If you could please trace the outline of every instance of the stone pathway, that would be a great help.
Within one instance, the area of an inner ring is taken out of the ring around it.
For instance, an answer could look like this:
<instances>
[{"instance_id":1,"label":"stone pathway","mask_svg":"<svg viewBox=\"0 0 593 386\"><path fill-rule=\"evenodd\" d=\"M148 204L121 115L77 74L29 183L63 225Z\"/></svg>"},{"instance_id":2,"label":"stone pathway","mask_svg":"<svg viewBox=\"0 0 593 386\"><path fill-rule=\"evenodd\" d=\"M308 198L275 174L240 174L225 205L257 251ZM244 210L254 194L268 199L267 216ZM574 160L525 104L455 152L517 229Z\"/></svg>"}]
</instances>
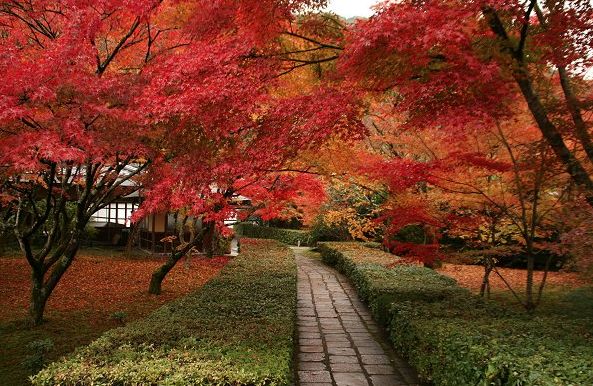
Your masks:
<instances>
[{"instance_id":1,"label":"stone pathway","mask_svg":"<svg viewBox=\"0 0 593 386\"><path fill-rule=\"evenodd\" d=\"M420 385L415 372L389 348L365 305L359 300L355 290L345 277L319 260L308 256L309 248L293 248L298 266L298 333L299 337L298 370L298 386L403 386Z\"/></svg>"}]
</instances>

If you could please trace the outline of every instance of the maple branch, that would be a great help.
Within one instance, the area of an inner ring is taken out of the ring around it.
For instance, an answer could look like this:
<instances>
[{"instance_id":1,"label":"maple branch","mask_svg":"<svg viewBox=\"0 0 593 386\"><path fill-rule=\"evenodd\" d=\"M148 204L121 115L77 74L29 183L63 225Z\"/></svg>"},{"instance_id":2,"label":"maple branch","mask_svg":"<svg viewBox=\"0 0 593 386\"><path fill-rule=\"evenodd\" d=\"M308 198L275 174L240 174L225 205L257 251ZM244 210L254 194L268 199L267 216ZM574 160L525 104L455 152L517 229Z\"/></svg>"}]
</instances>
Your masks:
<instances>
[{"instance_id":1,"label":"maple branch","mask_svg":"<svg viewBox=\"0 0 593 386\"><path fill-rule=\"evenodd\" d=\"M551 261L551 255L548 255L547 258L545 267L544 271L544 275L541 281L538 289L538 293L537 297L536 302L535 301L536 306L540 304L542 297L544 288L547 281L547 279L550 267Z\"/></svg>"},{"instance_id":2,"label":"maple branch","mask_svg":"<svg viewBox=\"0 0 593 386\"><path fill-rule=\"evenodd\" d=\"M298 169L285 168L283 169L265 169L260 171L262 171L271 173L275 173L290 172L306 174L317 175L321 176L322 174L318 172L309 171L309 169L313 168L315 166L310 166L304 170Z\"/></svg>"},{"instance_id":3,"label":"maple branch","mask_svg":"<svg viewBox=\"0 0 593 386\"><path fill-rule=\"evenodd\" d=\"M569 76L565 66L558 64L556 64L562 89L565 97L565 101L570 114L575 125L575 132L589 160L593 163L593 143L587 129L585 121L582 115L579 101L573 90ZM540 24L546 28L548 28L548 22L537 2L532 0L533 5Z\"/></svg>"},{"instance_id":4,"label":"maple branch","mask_svg":"<svg viewBox=\"0 0 593 386\"><path fill-rule=\"evenodd\" d=\"M22 216L21 214L23 211L23 201L22 197L19 197L15 216L15 225L14 230L17 240L22 251L24 252L26 259L33 269L36 270L40 268L39 263L34 259L32 250L28 239L21 234L20 230L20 226Z\"/></svg>"},{"instance_id":5,"label":"maple branch","mask_svg":"<svg viewBox=\"0 0 593 386\"><path fill-rule=\"evenodd\" d=\"M438 160L439 158L435 152L430 148L422 136L421 136L415 131L413 131L413 135L419 140L422 145L432 156L434 160Z\"/></svg>"},{"instance_id":6,"label":"maple branch","mask_svg":"<svg viewBox=\"0 0 593 386\"><path fill-rule=\"evenodd\" d=\"M307 61L291 60L300 63L297 65L293 66L289 69L275 76L274 77L274 78L278 78L288 74L297 69L300 68L310 65L319 64L335 60L339 58L340 57L336 55L331 57L317 60Z\"/></svg>"},{"instance_id":7,"label":"maple branch","mask_svg":"<svg viewBox=\"0 0 593 386\"><path fill-rule=\"evenodd\" d=\"M511 160L513 167L513 175L518 194L519 201L521 208L521 217L523 226L520 229L524 236L527 236L527 214L526 201L524 195L525 190L522 182L520 177L519 166L518 162L510 145L505 136L499 123L500 122L496 122L497 129L500 136L499 138L507 151Z\"/></svg>"},{"instance_id":8,"label":"maple branch","mask_svg":"<svg viewBox=\"0 0 593 386\"><path fill-rule=\"evenodd\" d=\"M42 263L43 263L48 254L50 253L57 235L60 223L60 216L63 211L65 207L65 200L62 195L59 202L54 203L54 221L51 229L41 250L35 255L35 259ZM65 229L62 230L65 231Z\"/></svg>"},{"instance_id":9,"label":"maple branch","mask_svg":"<svg viewBox=\"0 0 593 386\"><path fill-rule=\"evenodd\" d=\"M119 42L109 55L108 54L104 61L103 60L102 64L98 56L99 63L96 72L99 76L101 76L115 57L124 46L128 40L134 33L140 24L140 18L136 17L130 28L126 34L121 38Z\"/></svg>"},{"instance_id":10,"label":"maple branch","mask_svg":"<svg viewBox=\"0 0 593 386\"><path fill-rule=\"evenodd\" d=\"M47 190L46 203L46 207L43 215L37 217L36 220L30 228L30 229L23 234L24 238L28 238L36 232L45 222L49 216L51 209L51 200L55 175L56 171L56 164L52 162L49 164L50 168L49 175L46 181L48 185ZM34 210L36 205L33 205Z\"/></svg>"},{"instance_id":11,"label":"maple branch","mask_svg":"<svg viewBox=\"0 0 593 386\"><path fill-rule=\"evenodd\" d=\"M548 113L539 96L534 89L532 80L530 79L529 72L522 60L514 49L504 26L495 9L489 6L485 6L481 9L483 14L488 21L491 29L498 37L501 41L501 52L510 54L511 57L517 61L517 66L513 67L512 74L523 95L526 102L542 134L549 144L558 158L561 160L574 182L584 189L584 194L588 203L593 207L593 181L584 167L567 146L561 133L558 128L549 118Z\"/></svg>"},{"instance_id":12,"label":"maple branch","mask_svg":"<svg viewBox=\"0 0 593 386\"><path fill-rule=\"evenodd\" d=\"M499 203L493 199L485 192L481 189L471 184L453 180L433 174L429 174L431 177L460 186L464 186L473 190L474 191L457 191L450 188L444 186L438 185L441 189L454 193L469 194L478 195L483 197L495 207L505 214L516 227L521 231L522 227L518 221L510 210L511 206L510 206L505 203L505 205Z\"/></svg>"},{"instance_id":13,"label":"maple branch","mask_svg":"<svg viewBox=\"0 0 593 386\"><path fill-rule=\"evenodd\" d=\"M310 37L304 36L291 31L284 31L283 34L284 34L304 40L317 45L321 47L334 49L337 50L341 50L345 49L343 47L325 43L319 41Z\"/></svg>"},{"instance_id":14,"label":"maple branch","mask_svg":"<svg viewBox=\"0 0 593 386\"><path fill-rule=\"evenodd\" d=\"M300 63L309 64L317 64L325 62L334 60L340 58L336 55L327 58L310 60L304 59L291 58L287 58L281 59L284 61Z\"/></svg>"},{"instance_id":15,"label":"maple branch","mask_svg":"<svg viewBox=\"0 0 593 386\"><path fill-rule=\"evenodd\" d=\"M151 51L153 43L157 39L161 32L160 30L155 33L154 37L152 36L151 31L151 24L147 22L147 31L148 35L147 44L147 48L144 60L145 64L146 62L147 64L150 59Z\"/></svg>"},{"instance_id":16,"label":"maple branch","mask_svg":"<svg viewBox=\"0 0 593 386\"><path fill-rule=\"evenodd\" d=\"M87 216L89 217L98 210L105 207L114 201L118 197L114 197L110 200L107 200L110 195L120 186L125 182L140 174L151 164L150 160L137 167L131 172L120 178L121 172L129 163L131 156L126 161L122 162L122 166L115 169L114 173L117 173L116 177L102 195L95 197L93 205L91 205L87 212ZM141 186L137 186L128 193L129 194L139 190Z\"/></svg>"},{"instance_id":17,"label":"maple branch","mask_svg":"<svg viewBox=\"0 0 593 386\"><path fill-rule=\"evenodd\" d=\"M519 57L523 60L524 56L524 50L528 34L530 23L531 13L532 13L537 2L537 0L530 0L529 6L525 13L524 23L521 30L520 39L519 44L516 51Z\"/></svg>"},{"instance_id":18,"label":"maple branch","mask_svg":"<svg viewBox=\"0 0 593 386\"><path fill-rule=\"evenodd\" d=\"M325 47L316 47L314 48L304 49L300 50L283 52L273 54L261 55L261 57L265 57L269 58L270 57L274 57L290 55L313 52L328 49Z\"/></svg>"},{"instance_id":19,"label":"maple branch","mask_svg":"<svg viewBox=\"0 0 593 386\"><path fill-rule=\"evenodd\" d=\"M28 9L24 5L17 1L12 1L13 6L11 7L7 2L1 4L0 13L3 13L10 17L15 18L25 24L31 33L31 38L41 49L45 47L37 35L40 34L51 40L57 39L58 33L52 30L51 26L45 18L44 20L46 24L31 16L28 13L36 12L32 6ZM24 13L24 15L19 14L14 8L18 9ZM39 17L43 17L43 13L42 15Z\"/></svg>"},{"instance_id":20,"label":"maple branch","mask_svg":"<svg viewBox=\"0 0 593 386\"><path fill-rule=\"evenodd\" d=\"M512 287L508 282L501 274L496 266L493 267L494 272L498 275L505 285L511 292L515 298L521 306L525 307L525 303L523 301Z\"/></svg>"}]
</instances>

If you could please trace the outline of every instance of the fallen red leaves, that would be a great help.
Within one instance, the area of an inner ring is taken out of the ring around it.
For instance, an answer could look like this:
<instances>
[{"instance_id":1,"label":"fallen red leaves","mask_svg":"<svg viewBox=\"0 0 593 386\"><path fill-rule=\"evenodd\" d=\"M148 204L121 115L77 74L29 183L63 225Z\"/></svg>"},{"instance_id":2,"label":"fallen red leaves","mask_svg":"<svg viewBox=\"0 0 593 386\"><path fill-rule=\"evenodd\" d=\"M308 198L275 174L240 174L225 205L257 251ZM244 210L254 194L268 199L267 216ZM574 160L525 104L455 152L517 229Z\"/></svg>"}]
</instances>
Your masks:
<instances>
[{"instance_id":1,"label":"fallen red leaves","mask_svg":"<svg viewBox=\"0 0 593 386\"><path fill-rule=\"evenodd\" d=\"M482 281L484 267L472 265L444 264L442 268L437 269L437 271L454 279L462 286L468 288L473 291L479 291ZM588 285L589 284L576 273L556 272L549 272L546 284L554 286L562 286L574 288ZM498 270L514 289L519 290L523 289L525 284L527 271L522 269L499 268ZM507 288L501 279L493 272L490 277L491 288L495 290L501 290ZM544 273L537 271L534 276L537 283L541 281Z\"/></svg>"},{"instance_id":2,"label":"fallen red leaves","mask_svg":"<svg viewBox=\"0 0 593 386\"><path fill-rule=\"evenodd\" d=\"M68 311L81 310L100 311L101 313L125 310L127 305L139 306L143 304L142 308L152 308L185 294L202 285L218 273L229 260L224 257L209 259L202 257L193 257L187 262L181 261L169 274L163 284L163 293L159 296L152 296L147 293L148 284L152 273L165 259L149 258L124 259L117 257L95 256L84 253L76 259L56 288L47 305L47 311ZM2 282L0 289L0 320L15 319L22 317L26 314L29 300L30 282L30 269L25 260L20 258L0 258L0 275Z\"/></svg>"}]
</instances>

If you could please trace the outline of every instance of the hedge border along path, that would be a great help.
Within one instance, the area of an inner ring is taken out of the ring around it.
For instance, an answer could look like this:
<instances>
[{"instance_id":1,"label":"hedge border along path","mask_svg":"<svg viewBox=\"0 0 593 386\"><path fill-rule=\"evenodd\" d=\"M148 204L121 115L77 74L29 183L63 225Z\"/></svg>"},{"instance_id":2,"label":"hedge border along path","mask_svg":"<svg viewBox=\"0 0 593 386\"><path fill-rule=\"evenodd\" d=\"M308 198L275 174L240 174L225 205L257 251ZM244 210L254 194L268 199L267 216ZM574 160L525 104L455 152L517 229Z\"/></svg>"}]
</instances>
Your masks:
<instances>
[{"instance_id":1,"label":"hedge border along path","mask_svg":"<svg viewBox=\"0 0 593 386\"><path fill-rule=\"evenodd\" d=\"M380 260L394 257L376 249L370 249L354 243L319 243L319 249L325 262L336 267L352 280L360 296L370 307L374 317L387 327L393 346L406 357L422 378L440 386L478 385L519 386L593 385L593 336L591 332L590 319L576 320L555 315L530 317L524 313L505 309L492 302L484 302L456 284L454 280L419 266L399 265L389 270Z\"/></svg>"},{"instance_id":2,"label":"hedge border along path","mask_svg":"<svg viewBox=\"0 0 593 386\"><path fill-rule=\"evenodd\" d=\"M97 340L62 360L52 364L33 378L33 385L225 385L282 386L291 384L293 375L293 338L295 331L296 299L296 265L292 251L275 241L243 239L243 252L225 267L219 275L196 292L162 307L144 319L110 331Z\"/></svg>"},{"instance_id":3,"label":"hedge border along path","mask_svg":"<svg viewBox=\"0 0 593 386\"><path fill-rule=\"evenodd\" d=\"M234 226L236 233L243 237L263 239L273 239L289 245L298 246L311 246L315 244L315 241L309 231L302 230L286 229L262 226L255 224L245 222L243 223L239 223Z\"/></svg>"}]
</instances>

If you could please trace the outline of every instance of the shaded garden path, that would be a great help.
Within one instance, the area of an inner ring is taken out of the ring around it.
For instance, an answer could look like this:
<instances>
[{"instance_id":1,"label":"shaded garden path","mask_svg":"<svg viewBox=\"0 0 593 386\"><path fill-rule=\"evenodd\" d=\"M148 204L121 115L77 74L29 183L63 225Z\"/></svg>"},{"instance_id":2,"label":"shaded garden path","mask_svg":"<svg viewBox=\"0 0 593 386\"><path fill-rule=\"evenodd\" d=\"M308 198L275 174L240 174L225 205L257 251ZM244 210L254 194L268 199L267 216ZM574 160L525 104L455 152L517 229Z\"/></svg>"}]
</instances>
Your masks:
<instances>
[{"instance_id":1,"label":"shaded garden path","mask_svg":"<svg viewBox=\"0 0 593 386\"><path fill-rule=\"evenodd\" d=\"M389 348L369 312L345 277L332 268L325 266L309 248L293 248L298 266L298 331L299 341L298 364L298 386L388 386L415 385L420 384L413 370Z\"/></svg>"}]
</instances>

